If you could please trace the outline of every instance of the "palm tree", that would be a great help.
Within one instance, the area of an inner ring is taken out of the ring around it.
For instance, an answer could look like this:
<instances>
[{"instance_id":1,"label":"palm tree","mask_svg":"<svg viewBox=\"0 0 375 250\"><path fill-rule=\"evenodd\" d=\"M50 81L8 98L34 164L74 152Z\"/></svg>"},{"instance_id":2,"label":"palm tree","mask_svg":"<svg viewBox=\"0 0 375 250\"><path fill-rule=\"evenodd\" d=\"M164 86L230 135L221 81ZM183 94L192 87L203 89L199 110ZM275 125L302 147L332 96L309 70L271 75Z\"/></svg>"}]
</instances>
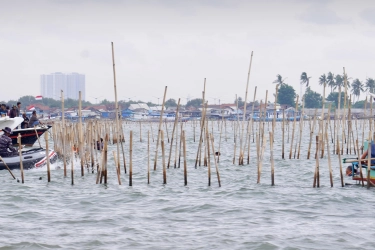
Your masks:
<instances>
[{"instance_id":1,"label":"palm tree","mask_svg":"<svg viewBox=\"0 0 375 250\"><path fill-rule=\"evenodd\" d=\"M285 84L286 77L284 80L280 74L279 75L278 73L277 78L274 82L273 80L273 83L282 85Z\"/></svg>"},{"instance_id":2,"label":"palm tree","mask_svg":"<svg viewBox=\"0 0 375 250\"><path fill-rule=\"evenodd\" d=\"M368 89L370 93L374 93L375 85L375 80L372 78L367 78L366 81L365 85L366 89L366 92Z\"/></svg>"},{"instance_id":3,"label":"palm tree","mask_svg":"<svg viewBox=\"0 0 375 250\"><path fill-rule=\"evenodd\" d=\"M335 89L337 88L343 87L344 83L344 80L341 75L339 75L339 74L335 76L335 86L334 84L333 90L337 90Z\"/></svg>"},{"instance_id":4,"label":"palm tree","mask_svg":"<svg viewBox=\"0 0 375 250\"><path fill-rule=\"evenodd\" d=\"M306 87L310 86L309 85L309 79L312 77L308 77L306 73L307 72L302 72L301 76L300 77L300 81L301 85L306 84Z\"/></svg>"},{"instance_id":5,"label":"palm tree","mask_svg":"<svg viewBox=\"0 0 375 250\"><path fill-rule=\"evenodd\" d=\"M333 73L329 72L327 75L327 79L328 85L331 89L331 94L333 90L333 86L334 88L336 84L335 82L335 78Z\"/></svg>"},{"instance_id":6,"label":"palm tree","mask_svg":"<svg viewBox=\"0 0 375 250\"><path fill-rule=\"evenodd\" d=\"M357 102L359 99L360 93L364 91L363 87L365 86L360 82L358 78L356 79L355 79L351 85L352 86L352 90L351 91L354 96L357 96Z\"/></svg>"},{"instance_id":7,"label":"palm tree","mask_svg":"<svg viewBox=\"0 0 375 250\"><path fill-rule=\"evenodd\" d=\"M320 76L319 79L319 85L325 85L327 82L327 78L325 74L324 74Z\"/></svg>"}]
</instances>

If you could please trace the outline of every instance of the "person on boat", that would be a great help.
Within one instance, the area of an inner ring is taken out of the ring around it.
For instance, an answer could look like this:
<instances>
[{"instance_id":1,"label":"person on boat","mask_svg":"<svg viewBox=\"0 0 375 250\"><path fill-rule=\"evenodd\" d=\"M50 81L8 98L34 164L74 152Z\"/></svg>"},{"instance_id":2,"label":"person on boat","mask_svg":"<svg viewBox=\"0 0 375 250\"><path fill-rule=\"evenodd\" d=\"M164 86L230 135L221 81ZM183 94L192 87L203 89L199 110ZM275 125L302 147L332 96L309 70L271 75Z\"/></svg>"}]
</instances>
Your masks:
<instances>
[{"instance_id":1,"label":"person on boat","mask_svg":"<svg viewBox=\"0 0 375 250\"><path fill-rule=\"evenodd\" d=\"M7 116L11 115L10 114L10 107L8 105L6 106Z\"/></svg>"},{"instance_id":2,"label":"person on boat","mask_svg":"<svg viewBox=\"0 0 375 250\"><path fill-rule=\"evenodd\" d=\"M10 128L9 127L5 127L5 128L1 130L5 133L0 137L0 156L2 157L6 157L17 156L18 154L17 150L13 147L12 143L12 139L9 137L11 133L12 133Z\"/></svg>"},{"instance_id":3,"label":"person on boat","mask_svg":"<svg viewBox=\"0 0 375 250\"><path fill-rule=\"evenodd\" d=\"M9 116L10 118L14 118L17 117L17 112L16 108L18 108L14 105L13 105L11 110L10 111Z\"/></svg>"},{"instance_id":4,"label":"person on boat","mask_svg":"<svg viewBox=\"0 0 375 250\"><path fill-rule=\"evenodd\" d=\"M354 175L357 175L359 171L357 168L353 168L352 166L348 166L346 169L346 175L349 176L353 176L353 174L352 170L354 169Z\"/></svg>"},{"instance_id":5,"label":"person on boat","mask_svg":"<svg viewBox=\"0 0 375 250\"><path fill-rule=\"evenodd\" d=\"M32 115L29 121L29 127L33 127L40 124L40 125L42 124L37 117L35 109L32 113Z\"/></svg>"},{"instance_id":6,"label":"person on boat","mask_svg":"<svg viewBox=\"0 0 375 250\"><path fill-rule=\"evenodd\" d=\"M1 104L0 111L1 116L6 116L7 114L6 105L5 104Z\"/></svg>"},{"instance_id":7,"label":"person on boat","mask_svg":"<svg viewBox=\"0 0 375 250\"><path fill-rule=\"evenodd\" d=\"M17 102L17 107L16 108L17 114L16 112L16 117L19 117L20 116L21 108L21 102Z\"/></svg>"},{"instance_id":8,"label":"person on boat","mask_svg":"<svg viewBox=\"0 0 375 250\"><path fill-rule=\"evenodd\" d=\"M367 159L365 158L368 158L368 150L367 150L362 154L361 159L363 159L362 164L367 164ZM375 143L373 142L371 142L371 158L375 158ZM375 165L375 159L373 159L372 161L371 159L371 164L372 166Z\"/></svg>"},{"instance_id":9,"label":"person on boat","mask_svg":"<svg viewBox=\"0 0 375 250\"><path fill-rule=\"evenodd\" d=\"M26 113L24 113L23 112L22 117L24 120L21 124L21 128L24 129L24 128L28 128L29 123L29 119L26 115Z\"/></svg>"}]
</instances>

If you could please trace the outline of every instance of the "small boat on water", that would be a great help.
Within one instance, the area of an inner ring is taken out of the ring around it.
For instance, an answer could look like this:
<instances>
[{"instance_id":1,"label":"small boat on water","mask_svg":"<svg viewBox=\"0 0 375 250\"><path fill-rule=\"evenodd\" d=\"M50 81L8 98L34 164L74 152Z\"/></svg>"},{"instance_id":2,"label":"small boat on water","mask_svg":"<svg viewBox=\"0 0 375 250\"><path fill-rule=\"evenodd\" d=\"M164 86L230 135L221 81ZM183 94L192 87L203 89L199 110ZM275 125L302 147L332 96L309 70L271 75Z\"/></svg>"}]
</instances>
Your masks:
<instances>
[{"instance_id":1,"label":"small boat on water","mask_svg":"<svg viewBox=\"0 0 375 250\"><path fill-rule=\"evenodd\" d=\"M46 150L42 148L28 148L22 150L22 161L23 167L26 171L26 169L38 168L43 166L47 163ZM6 169L6 167L4 163L5 162L7 166L11 169L20 169L21 164L20 163L20 156L18 155L16 156L6 157L2 157L3 161L1 159L0 162L0 170L2 170ZM50 163L54 163L57 159L58 158L56 153L52 150L50 150L49 153Z\"/></svg>"},{"instance_id":2,"label":"small boat on water","mask_svg":"<svg viewBox=\"0 0 375 250\"><path fill-rule=\"evenodd\" d=\"M46 131L52 127L53 126L47 125L38 126L34 128L17 129L18 126L23 122L23 118L21 117L10 118L6 116L7 117L0 117L0 135L4 134L1 130L6 127L7 127L11 128L12 132L13 133L9 136L12 140L12 144L18 146L17 138L19 133L21 136L21 144L27 146L33 146L34 144L38 139L38 137L41 137Z\"/></svg>"},{"instance_id":3,"label":"small boat on water","mask_svg":"<svg viewBox=\"0 0 375 250\"><path fill-rule=\"evenodd\" d=\"M364 182L370 181L372 185L375 185L375 171L374 158L371 159L372 166L370 166L370 172L369 179L367 175L368 173L368 165L362 163L362 177L361 176L361 175L358 158L344 158L343 161L344 165L346 163L351 163L351 165L347 166L346 171L346 175L351 177L351 178L357 182L361 182L363 177ZM363 147L364 152L368 151L369 141L365 140ZM374 147L374 146L373 142L371 142L370 145L372 144L372 151ZM366 159L362 159L362 161L367 159L365 158Z\"/></svg>"}]
</instances>

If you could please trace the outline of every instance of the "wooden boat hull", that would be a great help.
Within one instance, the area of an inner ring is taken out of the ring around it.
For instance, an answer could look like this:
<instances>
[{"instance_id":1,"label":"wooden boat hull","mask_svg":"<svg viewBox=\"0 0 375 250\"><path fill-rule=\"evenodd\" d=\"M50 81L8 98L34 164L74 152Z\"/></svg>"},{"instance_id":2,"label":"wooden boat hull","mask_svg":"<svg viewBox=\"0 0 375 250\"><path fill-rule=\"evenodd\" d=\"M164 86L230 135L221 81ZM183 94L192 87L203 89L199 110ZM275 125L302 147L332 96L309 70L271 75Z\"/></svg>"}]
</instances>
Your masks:
<instances>
[{"instance_id":1,"label":"wooden boat hull","mask_svg":"<svg viewBox=\"0 0 375 250\"><path fill-rule=\"evenodd\" d=\"M11 134L10 137L12 140L12 144L18 146L17 138L19 133L21 136L21 145L29 146L33 146L38 139L39 136L39 139L49 128L53 127L49 125L46 126L38 127L35 129L34 128L20 129L14 129ZM38 133L38 138L37 135Z\"/></svg>"}]
</instances>

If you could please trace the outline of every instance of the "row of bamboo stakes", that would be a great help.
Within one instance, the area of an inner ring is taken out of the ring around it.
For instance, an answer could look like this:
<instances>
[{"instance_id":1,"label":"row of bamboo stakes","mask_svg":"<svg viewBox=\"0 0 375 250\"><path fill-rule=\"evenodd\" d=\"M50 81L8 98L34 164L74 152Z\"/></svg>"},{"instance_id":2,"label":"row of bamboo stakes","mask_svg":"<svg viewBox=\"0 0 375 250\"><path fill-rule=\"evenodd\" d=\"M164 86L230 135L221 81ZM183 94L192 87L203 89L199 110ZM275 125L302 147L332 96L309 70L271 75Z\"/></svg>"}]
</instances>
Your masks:
<instances>
[{"instance_id":1,"label":"row of bamboo stakes","mask_svg":"<svg viewBox=\"0 0 375 250\"><path fill-rule=\"evenodd\" d=\"M52 135L55 151L62 158L64 169L64 176L67 177L67 165L69 159L71 164L71 176L72 186L74 182L74 158L79 157L82 177L85 173L84 166L91 167L91 173L97 172L96 183L107 183L108 159L108 143L112 135L112 142L117 144L117 151L113 151L115 165L119 185L121 185L121 157L125 174L127 174L127 167L124 146L125 138L123 124L119 119L120 112L117 100L116 73L115 68L114 47L112 42L112 54L116 116L115 121L91 121L82 123L81 104L81 93L79 93L79 120L78 124L66 123L63 114L61 123L56 123L52 129ZM324 157L325 149L330 152L328 130L333 144L333 154L338 154L341 184L344 185L341 157L346 143L346 153L351 154L354 147L354 154L359 156L357 119L355 120L356 134L357 139L355 141L349 101L347 104L347 81L344 67L344 82L345 90L344 105L345 109L342 116L340 111L341 85L339 89L339 100L338 110L334 112L335 116L333 130L329 112L328 119L324 119L324 98L320 119L317 119L317 109L313 119L308 121L310 132L307 159L310 159L311 149L316 123L318 124L318 132L316 136L315 167L313 187L320 187L319 159ZM253 119L246 120L246 105L245 105L242 120L237 114L237 121L229 122L232 124L234 144L233 164L235 164L237 155L236 151L239 146L238 165L244 165L245 152L247 148L247 164L250 164L250 151L251 138L256 141L257 183L260 183L265 151L267 143L267 133L269 142L271 167L271 185L275 185L274 154L273 150L274 146L276 122L276 109L275 109L272 123L268 122L266 127L265 117L268 100L268 91L266 91L265 102L261 101L260 120L256 124ZM157 168L159 146L161 147L163 179L163 184L167 184L166 169L170 167L173 147L175 152L174 167L176 168L178 154L178 166L180 166L181 154L181 146L183 153L184 175L184 182L187 186L186 133L182 126L189 123L179 123L178 114L180 103L179 99L171 136L169 138L168 125L164 122L168 141L170 148L166 164L165 147L163 124L163 116L167 91L167 87L165 87L161 112L158 126L153 168L155 172ZM201 165L203 152L203 165L208 167L208 185L211 185L211 157L215 165L219 187L220 186L219 161L223 127L225 140L227 141L227 120L218 121L219 137L218 147L216 151L214 144L213 122L211 122L211 134L209 130L209 122L207 118L207 107L208 103L205 99L206 89L206 79L204 79L204 87L202 93L202 117L199 123L199 135L197 152L195 160L195 168ZM302 114L300 117L299 124L298 142L294 143L296 131L297 117L295 112L293 122L290 142L289 159L295 158L300 159L300 153L303 128L307 126ZM286 125L288 144L290 136L289 121L285 119L285 114L283 110L283 118L281 123L282 139L282 147L281 158L284 159ZM132 186L133 131L129 133L129 185ZM147 181L150 184L150 131L147 132L148 143L147 150L148 154ZM245 97L245 103L247 103L249 84L253 53L251 55L247 79ZM328 165L331 187L333 187L333 180L330 153L328 153ZM256 98L257 88L255 86L251 116L253 118L254 105ZM370 138L374 130L370 117L368 128ZM197 120L192 123L195 143ZM140 131L139 136L142 143L142 122L137 122ZM362 146L364 142L364 134L366 122L362 124ZM49 159L47 159L48 182L50 180L50 172ZM64 98L63 91L61 91L62 110L64 110ZM276 87L275 102L276 106L279 83ZM298 110L299 98L297 94L295 110ZM151 135L154 143L152 123L149 123L151 128ZM304 100L302 96L302 111L304 115ZM371 116L372 118L372 98L370 102ZM325 96L325 90L326 84L324 84L323 96ZM48 158L48 147L46 146L46 154ZM371 155L371 147L369 147L369 158ZM178 133L180 141L178 151ZM97 151L97 142L101 148ZM48 146L48 135L45 139ZM370 166L368 172L368 179L370 175ZM177 142L173 145L175 136ZM103 144L100 138L104 138ZM178 130L180 124L180 135ZM238 100L236 104L238 109Z\"/></svg>"}]
</instances>

